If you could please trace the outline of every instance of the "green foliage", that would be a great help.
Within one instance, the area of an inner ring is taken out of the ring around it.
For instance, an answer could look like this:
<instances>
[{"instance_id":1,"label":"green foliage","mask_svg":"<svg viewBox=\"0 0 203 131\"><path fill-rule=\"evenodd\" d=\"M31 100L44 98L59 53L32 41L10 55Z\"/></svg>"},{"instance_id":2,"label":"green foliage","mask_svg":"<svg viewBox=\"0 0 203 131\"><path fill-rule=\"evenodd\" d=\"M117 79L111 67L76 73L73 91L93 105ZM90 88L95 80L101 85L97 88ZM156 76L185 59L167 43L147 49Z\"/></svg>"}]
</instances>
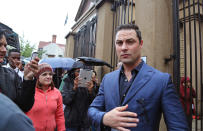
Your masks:
<instances>
[{"instance_id":1,"label":"green foliage","mask_svg":"<svg viewBox=\"0 0 203 131\"><path fill-rule=\"evenodd\" d=\"M35 51L35 46L33 45L31 45L30 41L24 39L24 35L23 37L20 37L20 46L21 56L27 57L31 57L31 55L33 51L34 49Z\"/></svg>"},{"instance_id":2,"label":"green foliage","mask_svg":"<svg viewBox=\"0 0 203 131\"><path fill-rule=\"evenodd\" d=\"M39 50L38 52L38 56L41 60L42 57L42 53L43 54L47 51Z\"/></svg>"}]
</instances>

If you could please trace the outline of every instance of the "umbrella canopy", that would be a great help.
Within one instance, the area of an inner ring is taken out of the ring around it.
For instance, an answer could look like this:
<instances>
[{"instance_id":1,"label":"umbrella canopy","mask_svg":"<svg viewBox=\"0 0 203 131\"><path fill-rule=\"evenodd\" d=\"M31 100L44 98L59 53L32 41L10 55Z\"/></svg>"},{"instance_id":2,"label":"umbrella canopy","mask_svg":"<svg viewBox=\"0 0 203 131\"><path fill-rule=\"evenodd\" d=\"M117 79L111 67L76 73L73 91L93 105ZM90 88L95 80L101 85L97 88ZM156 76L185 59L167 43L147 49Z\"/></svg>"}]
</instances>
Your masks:
<instances>
[{"instance_id":1,"label":"umbrella canopy","mask_svg":"<svg viewBox=\"0 0 203 131\"><path fill-rule=\"evenodd\" d=\"M40 60L39 63L39 64L43 63L47 63L50 64L53 69L57 68L61 68L69 70L69 68L70 70L72 66L75 61L76 60L74 60L71 58L66 58L57 57L53 58L45 58Z\"/></svg>"},{"instance_id":2,"label":"umbrella canopy","mask_svg":"<svg viewBox=\"0 0 203 131\"><path fill-rule=\"evenodd\" d=\"M91 57L78 57L77 59L81 60L82 61L83 61L86 66L104 66L105 65L111 68L112 68L112 66L106 62L100 59L95 58Z\"/></svg>"}]
</instances>

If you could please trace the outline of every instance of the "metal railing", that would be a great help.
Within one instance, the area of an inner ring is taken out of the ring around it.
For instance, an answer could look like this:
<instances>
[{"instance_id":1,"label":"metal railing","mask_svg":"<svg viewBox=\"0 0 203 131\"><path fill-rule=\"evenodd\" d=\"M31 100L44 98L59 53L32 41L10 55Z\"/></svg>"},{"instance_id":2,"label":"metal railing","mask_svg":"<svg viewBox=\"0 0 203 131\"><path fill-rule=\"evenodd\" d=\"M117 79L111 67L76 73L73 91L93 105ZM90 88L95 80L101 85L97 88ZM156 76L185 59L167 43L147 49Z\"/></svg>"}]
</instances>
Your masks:
<instances>
[{"instance_id":1,"label":"metal railing","mask_svg":"<svg viewBox=\"0 0 203 131\"><path fill-rule=\"evenodd\" d=\"M79 56L95 57L96 41L96 27L97 19L96 17L94 18L90 21L86 22L86 24L81 27L79 31L78 31L74 37L75 42L74 47L74 58L81 57Z\"/></svg>"},{"instance_id":2,"label":"metal railing","mask_svg":"<svg viewBox=\"0 0 203 131\"><path fill-rule=\"evenodd\" d=\"M183 100L182 102L184 106L187 116L191 131L203 131L203 124L202 117L203 109L202 100L203 90L202 67L203 69L202 62L202 47L203 25L203 0L173 0L173 24L174 24L173 28L174 32L173 31L174 53L175 57L174 64L174 82L177 88L180 92L180 96ZM180 79L188 78L188 83L187 80L181 82ZM190 88L186 88L186 87L190 81L191 86L187 86ZM182 87L185 86L185 88ZM181 92L182 89L182 94Z\"/></svg>"}]
</instances>

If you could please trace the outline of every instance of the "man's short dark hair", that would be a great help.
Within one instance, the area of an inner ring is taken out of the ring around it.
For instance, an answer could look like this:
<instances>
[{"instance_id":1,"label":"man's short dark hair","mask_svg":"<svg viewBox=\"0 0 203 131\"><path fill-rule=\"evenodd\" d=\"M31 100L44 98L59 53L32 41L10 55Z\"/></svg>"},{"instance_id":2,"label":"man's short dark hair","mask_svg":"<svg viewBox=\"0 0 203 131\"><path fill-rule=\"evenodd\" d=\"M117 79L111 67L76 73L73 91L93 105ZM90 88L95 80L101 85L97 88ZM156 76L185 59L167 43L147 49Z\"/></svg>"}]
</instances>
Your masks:
<instances>
[{"instance_id":1,"label":"man's short dark hair","mask_svg":"<svg viewBox=\"0 0 203 131\"><path fill-rule=\"evenodd\" d=\"M0 38L1 40L4 34L5 36L5 34L4 30L0 28Z\"/></svg>"},{"instance_id":2,"label":"man's short dark hair","mask_svg":"<svg viewBox=\"0 0 203 131\"><path fill-rule=\"evenodd\" d=\"M20 53L21 52L17 49L11 49L8 51L8 55L9 57L12 52L16 52Z\"/></svg>"},{"instance_id":3,"label":"man's short dark hair","mask_svg":"<svg viewBox=\"0 0 203 131\"><path fill-rule=\"evenodd\" d=\"M118 31L123 30L129 30L130 29L135 30L136 33L140 43L142 39L141 35L141 31L140 31L138 26L135 24L121 24L123 25L119 25L116 29L116 35Z\"/></svg>"}]
</instances>

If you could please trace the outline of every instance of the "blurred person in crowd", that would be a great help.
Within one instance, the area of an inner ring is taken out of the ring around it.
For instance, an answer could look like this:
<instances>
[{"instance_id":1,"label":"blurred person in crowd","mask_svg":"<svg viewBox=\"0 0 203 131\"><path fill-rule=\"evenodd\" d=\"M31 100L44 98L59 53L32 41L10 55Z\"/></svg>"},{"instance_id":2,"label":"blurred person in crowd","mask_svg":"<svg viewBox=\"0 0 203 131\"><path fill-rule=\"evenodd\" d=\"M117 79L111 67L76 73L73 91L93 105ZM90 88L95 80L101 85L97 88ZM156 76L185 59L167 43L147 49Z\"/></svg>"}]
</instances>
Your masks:
<instances>
[{"instance_id":1,"label":"blurred person in crowd","mask_svg":"<svg viewBox=\"0 0 203 131\"><path fill-rule=\"evenodd\" d=\"M36 76L37 77L37 81L35 91L35 100L34 104L32 108L29 112L26 113L28 117L32 120L36 131L54 131L57 127L57 131L65 131L65 124L63 108L63 104L62 97L60 91L56 88L54 87L53 78L53 72L52 68L49 64L45 63L43 63L39 65L39 71Z\"/></svg>"},{"instance_id":2,"label":"blurred person in crowd","mask_svg":"<svg viewBox=\"0 0 203 131\"><path fill-rule=\"evenodd\" d=\"M18 67L21 72L23 72L24 75L24 69L25 63L22 59L22 61L20 61L20 63Z\"/></svg>"},{"instance_id":3,"label":"blurred person in crowd","mask_svg":"<svg viewBox=\"0 0 203 131\"><path fill-rule=\"evenodd\" d=\"M178 96L171 79L170 75L166 73L163 73L146 64L141 58L141 53L143 45L143 41L141 36L141 32L138 26L134 24L125 24L118 26L116 32L115 43L116 51L118 58L122 63L122 65L119 69L105 75L100 85L99 92L94 100L90 106L88 110L88 115L91 120L93 125L99 130L111 131L115 130L126 131L158 131L162 114L163 114L168 131L188 131L187 120Z\"/></svg>"},{"instance_id":4,"label":"blurred person in crowd","mask_svg":"<svg viewBox=\"0 0 203 131\"><path fill-rule=\"evenodd\" d=\"M1 118L0 127L0 131L34 131L34 126L33 128L32 121L18 108L20 107L17 107L15 103L14 103L7 97L1 93L0 94L0 114Z\"/></svg>"},{"instance_id":5,"label":"blurred person in crowd","mask_svg":"<svg viewBox=\"0 0 203 131\"><path fill-rule=\"evenodd\" d=\"M73 65L67 76L64 80L64 85L62 90L63 102L65 106L64 115L65 113L65 119L66 131L89 131L90 127L89 119L88 119L87 115L87 111L89 106L96 95L92 79L90 82L86 83L87 87L78 87L78 83L80 82L79 77L79 75L80 69L84 67L83 63L79 61L76 61Z\"/></svg>"},{"instance_id":6,"label":"blurred person in crowd","mask_svg":"<svg viewBox=\"0 0 203 131\"><path fill-rule=\"evenodd\" d=\"M24 73L19 69L20 63L21 65L20 56L20 51L16 49L12 49L8 51L8 64L5 66L8 68L14 69L15 71L23 81L23 77Z\"/></svg>"},{"instance_id":7,"label":"blurred person in crowd","mask_svg":"<svg viewBox=\"0 0 203 131\"><path fill-rule=\"evenodd\" d=\"M194 89L191 84L191 81L189 77L183 77L181 78L180 91L180 100L184 109L185 109L185 111L189 125L191 125L192 121L192 115L195 114L195 109L193 97L194 98L196 97L196 93Z\"/></svg>"},{"instance_id":8,"label":"blurred person in crowd","mask_svg":"<svg viewBox=\"0 0 203 131\"><path fill-rule=\"evenodd\" d=\"M68 74L68 73L69 72L65 73L61 81L59 88L60 91L62 92L63 87L65 83L64 82L65 78L67 78Z\"/></svg>"},{"instance_id":9,"label":"blurred person in crowd","mask_svg":"<svg viewBox=\"0 0 203 131\"><path fill-rule=\"evenodd\" d=\"M0 31L0 92L4 94L8 97L21 108L21 110L25 112L29 111L32 107L34 102L34 98L35 86L36 81L35 81L34 77L38 71L38 64L39 58L36 58L26 65L24 70L24 74L23 83L18 75L13 69L9 68L2 67L2 64L1 64L4 60L7 50L6 48L7 44L6 37L3 30L1 28Z\"/></svg>"},{"instance_id":10,"label":"blurred person in crowd","mask_svg":"<svg viewBox=\"0 0 203 131\"><path fill-rule=\"evenodd\" d=\"M55 87L59 89L63 76L64 70L61 68L56 68L54 71L53 80Z\"/></svg>"},{"instance_id":11,"label":"blurred person in crowd","mask_svg":"<svg viewBox=\"0 0 203 131\"><path fill-rule=\"evenodd\" d=\"M7 61L7 55L6 57L5 55L4 60L1 64L3 67L7 67L6 66L8 62L7 63L8 59Z\"/></svg>"},{"instance_id":12,"label":"blurred person in crowd","mask_svg":"<svg viewBox=\"0 0 203 131\"><path fill-rule=\"evenodd\" d=\"M93 72L92 79L95 90L96 95L97 94L99 90L99 86L100 86L97 76L97 74L95 70L93 70Z\"/></svg>"}]
</instances>

